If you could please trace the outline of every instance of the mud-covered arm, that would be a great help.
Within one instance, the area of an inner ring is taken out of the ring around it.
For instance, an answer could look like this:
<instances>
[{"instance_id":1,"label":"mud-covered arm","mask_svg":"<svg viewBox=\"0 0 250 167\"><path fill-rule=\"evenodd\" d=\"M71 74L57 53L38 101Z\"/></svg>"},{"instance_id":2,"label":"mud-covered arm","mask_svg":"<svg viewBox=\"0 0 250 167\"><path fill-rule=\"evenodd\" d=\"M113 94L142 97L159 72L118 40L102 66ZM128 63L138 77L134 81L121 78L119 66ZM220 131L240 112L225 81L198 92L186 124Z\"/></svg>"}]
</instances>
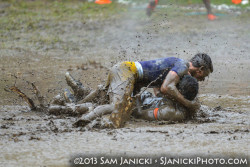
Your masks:
<instances>
[{"instance_id":1,"label":"mud-covered arm","mask_svg":"<svg viewBox=\"0 0 250 167\"><path fill-rule=\"evenodd\" d=\"M191 110L196 110L201 106L195 101L190 101L184 98L182 94L177 90L176 86L179 82L180 81L180 77L178 76L176 72L172 71L170 71L163 82L163 85L162 83L160 91L168 97L173 99L177 101L186 107Z\"/></svg>"}]
</instances>

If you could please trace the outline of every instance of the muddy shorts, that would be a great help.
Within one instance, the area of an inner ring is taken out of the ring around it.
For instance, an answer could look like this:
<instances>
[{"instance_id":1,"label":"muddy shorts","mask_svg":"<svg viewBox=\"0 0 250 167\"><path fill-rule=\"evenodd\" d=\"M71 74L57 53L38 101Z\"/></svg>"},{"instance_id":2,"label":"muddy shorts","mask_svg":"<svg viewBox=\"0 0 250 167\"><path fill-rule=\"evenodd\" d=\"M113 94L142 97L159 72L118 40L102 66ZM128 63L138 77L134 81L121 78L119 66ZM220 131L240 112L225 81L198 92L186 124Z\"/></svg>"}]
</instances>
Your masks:
<instances>
[{"instance_id":1,"label":"muddy shorts","mask_svg":"<svg viewBox=\"0 0 250 167\"><path fill-rule=\"evenodd\" d=\"M139 74L135 64L135 62L130 62L126 61L128 62L124 62L114 65L116 66L113 66L109 74L108 85L108 94L110 99L110 103L115 105L115 109L112 113L110 117L110 119L113 123L115 128L118 128L123 126L126 120L127 121L128 120L132 112L132 105L133 105L131 96L134 88L134 84L135 84Z\"/></svg>"}]
</instances>

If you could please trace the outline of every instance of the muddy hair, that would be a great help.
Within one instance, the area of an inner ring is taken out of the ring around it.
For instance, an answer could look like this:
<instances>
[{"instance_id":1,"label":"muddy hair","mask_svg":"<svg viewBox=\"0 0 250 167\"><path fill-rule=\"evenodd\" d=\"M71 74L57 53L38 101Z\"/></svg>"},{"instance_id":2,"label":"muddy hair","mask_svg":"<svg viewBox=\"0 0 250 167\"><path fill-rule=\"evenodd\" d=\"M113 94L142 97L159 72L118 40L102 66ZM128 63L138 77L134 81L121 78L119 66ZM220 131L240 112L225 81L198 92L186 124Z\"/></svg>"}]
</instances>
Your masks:
<instances>
[{"instance_id":1,"label":"muddy hair","mask_svg":"<svg viewBox=\"0 0 250 167\"><path fill-rule=\"evenodd\" d=\"M212 61L209 55L208 55L204 53L198 53L193 57L192 57L190 61L194 67L198 67L198 68L202 66L206 67L205 68L205 70L210 70L211 74L213 71L213 66Z\"/></svg>"},{"instance_id":2,"label":"muddy hair","mask_svg":"<svg viewBox=\"0 0 250 167\"><path fill-rule=\"evenodd\" d=\"M193 77L189 75L184 75L181 79L177 86L177 88L182 95L187 99L189 100L193 100L196 96L198 94L199 84L198 86L198 81Z\"/></svg>"}]
</instances>

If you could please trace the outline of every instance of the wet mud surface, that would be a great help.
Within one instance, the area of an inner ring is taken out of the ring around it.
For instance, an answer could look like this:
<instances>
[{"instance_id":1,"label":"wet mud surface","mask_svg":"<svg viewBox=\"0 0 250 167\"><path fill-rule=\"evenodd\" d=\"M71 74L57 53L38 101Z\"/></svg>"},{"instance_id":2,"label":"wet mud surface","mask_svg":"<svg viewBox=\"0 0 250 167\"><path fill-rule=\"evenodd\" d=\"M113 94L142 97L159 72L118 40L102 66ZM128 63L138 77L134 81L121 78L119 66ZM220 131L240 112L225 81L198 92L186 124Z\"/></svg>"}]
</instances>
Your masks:
<instances>
[{"instance_id":1,"label":"wet mud surface","mask_svg":"<svg viewBox=\"0 0 250 167\"><path fill-rule=\"evenodd\" d=\"M2 41L0 56L1 60L0 67L1 78L0 83L0 148L0 161L3 166L67 166L72 155L81 153L114 155L118 154L123 155L152 155L212 155L237 157L243 155L249 157L249 132L250 126L249 122L250 116L249 110L250 46L250 12L244 12L240 15L230 12L212 22L207 21L205 16L185 16L186 12L200 10L194 8L190 10L177 8L173 9L158 9L152 18L144 17L145 11L130 9L117 17L101 21L89 19L83 22L79 19L62 21L54 23L47 20L37 23L41 26L33 31L19 29L12 31L1 31ZM64 75L68 71L86 86L94 88L99 84L104 84L108 72L108 68L117 62L128 60L145 60L169 56L173 56L188 59L198 52L206 52L211 56L214 64L214 70L209 79L200 84L200 90L199 97L202 103L202 110L195 119L180 123L174 122L149 122L132 118L122 129L94 129L87 131L80 128L73 128L72 125L79 117L50 115L40 112L30 111L26 103L14 93L4 91L4 87L15 85L35 100L30 83L34 82L49 102L57 94L63 91L67 86ZM54 42L48 42L40 43L34 38L39 35L44 37L55 36Z\"/></svg>"}]
</instances>

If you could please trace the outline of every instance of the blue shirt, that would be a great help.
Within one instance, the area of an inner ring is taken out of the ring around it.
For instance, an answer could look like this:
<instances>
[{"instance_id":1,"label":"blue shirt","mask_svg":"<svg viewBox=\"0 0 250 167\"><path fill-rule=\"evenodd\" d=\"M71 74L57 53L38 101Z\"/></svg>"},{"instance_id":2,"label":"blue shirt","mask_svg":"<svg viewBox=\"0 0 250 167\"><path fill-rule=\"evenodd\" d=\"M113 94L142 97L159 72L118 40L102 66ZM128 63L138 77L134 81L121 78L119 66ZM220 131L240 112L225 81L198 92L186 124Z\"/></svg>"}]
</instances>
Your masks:
<instances>
[{"instance_id":1,"label":"blue shirt","mask_svg":"<svg viewBox=\"0 0 250 167\"><path fill-rule=\"evenodd\" d=\"M177 74L180 78L184 75L188 73L188 70L189 66L188 62L182 59L177 58L173 57L167 57L169 58L164 58L146 61L140 61L139 63L141 64L143 72L143 75L140 82L142 85L143 86L147 86L150 82L155 81L149 86L152 87L160 87L169 71L173 71L177 73Z\"/></svg>"}]
</instances>

